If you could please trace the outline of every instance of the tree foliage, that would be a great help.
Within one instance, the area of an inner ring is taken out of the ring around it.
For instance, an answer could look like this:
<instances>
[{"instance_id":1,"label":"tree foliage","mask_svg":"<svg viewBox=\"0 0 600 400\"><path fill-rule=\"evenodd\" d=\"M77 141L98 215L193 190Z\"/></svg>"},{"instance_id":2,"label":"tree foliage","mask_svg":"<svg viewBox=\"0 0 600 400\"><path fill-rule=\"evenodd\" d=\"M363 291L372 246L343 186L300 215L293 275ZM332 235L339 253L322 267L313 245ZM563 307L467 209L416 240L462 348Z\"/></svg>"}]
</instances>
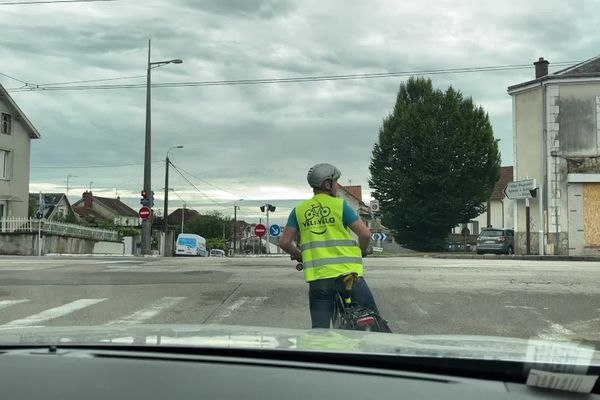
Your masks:
<instances>
[{"instance_id":1,"label":"tree foliage","mask_svg":"<svg viewBox=\"0 0 600 400\"><path fill-rule=\"evenodd\" d=\"M219 212L215 212L205 215L199 215L192 218L188 221L185 221L185 232L190 233L197 234L207 239L223 239L229 237L231 230L231 225L229 219L223 217Z\"/></svg>"},{"instance_id":2,"label":"tree foliage","mask_svg":"<svg viewBox=\"0 0 600 400\"><path fill-rule=\"evenodd\" d=\"M371 177L369 182L374 191L373 196L380 201L384 224L393 229L397 241L409 248L424 250L437 249L442 247L452 227L475 218L485 211L486 203L499 176L500 156L497 143L487 113L480 107L476 107L471 98L464 98L461 92L449 87L445 92L434 88L430 79L411 78L405 83L401 84L393 112L385 119L380 129L378 142L374 145L370 167Z\"/></svg>"}]
</instances>

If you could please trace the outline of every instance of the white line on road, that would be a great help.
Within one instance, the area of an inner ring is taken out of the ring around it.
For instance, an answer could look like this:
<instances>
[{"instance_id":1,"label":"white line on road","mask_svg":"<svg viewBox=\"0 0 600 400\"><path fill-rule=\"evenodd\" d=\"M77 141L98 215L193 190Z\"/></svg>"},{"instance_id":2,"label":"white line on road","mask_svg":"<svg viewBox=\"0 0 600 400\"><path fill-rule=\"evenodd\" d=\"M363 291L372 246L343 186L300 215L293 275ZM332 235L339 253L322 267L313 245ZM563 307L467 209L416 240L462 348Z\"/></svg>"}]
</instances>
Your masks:
<instances>
[{"instance_id":1,"label":"white line on road","mask_svg":"<svg viewBox=\"0 0 600 400\"><path fill-rule=\"evenodd\" d=\"M554 340L567 339L573 336L574 332L557 323L553 323L549 320L550 325L549 329L542 333L538 334L541 339L550 340Z\"/></svg>"},{"instance_id":2,"label":"white line on road","mask_svg":"<svg viewBox=\"0 0 600 400\"><path fill-rule=\"evenodd\" d=\"M30 300L28 299L23 299L19 300L6 300L0 301L0 310L4 309L13 305L22 303L27 302Z\"/></svg>"},{"instance_id":3,"label":"white line on road","mask_svg":"<svg viewBox=\"0 0 600 400\"><path fill-rule=\"evenodd\" d=\"M185 299L185 297L163 297L163 298L151 304L147 307L133 313L121 319L109 322L105 325L126 325L139 324L152 318L159 314L161 312L179 303Z\"/></svg>"},{"instance_id":4,"label":"white line on road","mask_svg":"<svg viewBox=\"0 0 600 400\"><path fill-rule=\"evenodd\" d=\"M240 297L239 299L229 306L215 317L213 322L218 323L222 321L232 315L232 313L238 309L243 305L247 303L249 308L253 309L257 309L268 297Z\"/></svg>"},{"instance_id":5,"label":"white line on road","mask_svg":"<svg viewBox=\"0 0 600 400\"><path fill-rule=\"evenodd\" d=\"M32 315L22 319L14 320L1 326L3 327L11 327L38 326L43 322L60 317L84 308L97 304L106 300L106 298L101 298L97 299L81 299L53 308Z\"/></svg>"}]
</instances>

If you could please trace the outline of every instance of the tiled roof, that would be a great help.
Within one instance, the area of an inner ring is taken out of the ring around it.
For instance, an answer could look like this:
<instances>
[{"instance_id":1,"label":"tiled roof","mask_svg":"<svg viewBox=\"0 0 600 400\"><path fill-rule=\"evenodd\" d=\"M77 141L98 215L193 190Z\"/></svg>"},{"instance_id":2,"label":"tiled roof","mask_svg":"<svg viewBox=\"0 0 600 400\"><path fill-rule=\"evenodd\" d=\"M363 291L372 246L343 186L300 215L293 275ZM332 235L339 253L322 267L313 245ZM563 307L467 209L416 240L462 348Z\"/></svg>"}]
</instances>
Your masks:
<instances>
[{"instance_id":1,"label":"tiled roof","mask_svg":"<svg viewBox=\"0 0 600 400\"><path fill-rule=\"evenodd\" d=\"M350 186L343 186L344 190L352 195L360 201L362 201L362 186L360 185L354 185Z\"/></svg>"},{"instance_id":2,"label":"tiled roof","mask_svg":"<svg viewBox=\"0 0 600 400\"><path fill-rule=\"evenodd\" d=\"M104 216L103 216L96 211L90 208L87 208L83 206L76 206L78 207L73 207L73 211L78 215L81 217L91 216L92 217L100 219L105 219Z\"/></svg>"},{"instance_id":3,"label":"tiled roof","mask_svg":"<svg viewBox=\"0 0 600 400\"><path fill-rule=\"evenodd\" d=\"M508 183L513 182L513 166L506 166L500 168L500 177L496 183L491 196L491 200L501 200L505 197L504 190Z\"/></svg>"},{"instance_id":4,"label":"tiled roof","mask_svg":"<svg viewBox=\"0 0 600 400\"><path fill-rule=\"evenodd\" d=\"M529 85L545 81L568 78L579 78L600 77L600 55L595 57L548 75L508 87L509 93L514 90L529 86Z\"/></svg>"},{"instance_id":5,"label":"tiled roof","mask_svg":"<svg viewBox=\"0 0 600 400\"><path fill-rule=\"evenodd\" d=\"M109 198L93 196L93 199L98 201L113 211L117 216L138 217L138 213L134 210L118 199Z\"/></svg>"},{"instance_id":6,"label":"tiled roof","mask_svg":"<svg viewBox=\"0 0 600 400\"><path fill-rule=\"evenodd\" d=\"M179 208L174 211L170 213L167 219L168 223L173 225L181 223L183 208ZM192 209L186 208L185 207L184 221L188 221L192 218L199 215L198 211Z\"/></svg>"}]
</instances>

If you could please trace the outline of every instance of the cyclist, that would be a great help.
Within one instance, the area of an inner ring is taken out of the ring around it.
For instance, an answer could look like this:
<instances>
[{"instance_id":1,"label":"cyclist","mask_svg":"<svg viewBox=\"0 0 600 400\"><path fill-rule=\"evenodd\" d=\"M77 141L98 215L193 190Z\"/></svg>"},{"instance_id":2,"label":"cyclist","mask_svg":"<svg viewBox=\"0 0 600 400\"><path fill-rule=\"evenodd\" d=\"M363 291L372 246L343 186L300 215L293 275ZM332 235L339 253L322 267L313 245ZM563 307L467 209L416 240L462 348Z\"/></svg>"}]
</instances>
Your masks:
<instances>
[{"instance_id":1,"label":"cyclist","mask_svg":"<svg viewBox=\"0 0 600 400\"><path fill-rule=\"evenodd\" d=\"M280 247L294 259L304 263L304 276L309 285L309 300L312 328L330 328L335 294L344 290L344 283L337 277L354 271L359 277L350 294L353 300L361 305L378 312L373 296L363 276L362 260L369 245L371 233L369 229L352 208L343 200L335 196L339 186L337 182L341 175L340 170L331 164L321 163L313 166L308 172L307 179L314 192L314 197L299 204L293 209L280 239ZM348 228L358 236L358 245L349 233ZM299 236L298 247L295 242L297 234Z\"/></svg>"}]
</instances>

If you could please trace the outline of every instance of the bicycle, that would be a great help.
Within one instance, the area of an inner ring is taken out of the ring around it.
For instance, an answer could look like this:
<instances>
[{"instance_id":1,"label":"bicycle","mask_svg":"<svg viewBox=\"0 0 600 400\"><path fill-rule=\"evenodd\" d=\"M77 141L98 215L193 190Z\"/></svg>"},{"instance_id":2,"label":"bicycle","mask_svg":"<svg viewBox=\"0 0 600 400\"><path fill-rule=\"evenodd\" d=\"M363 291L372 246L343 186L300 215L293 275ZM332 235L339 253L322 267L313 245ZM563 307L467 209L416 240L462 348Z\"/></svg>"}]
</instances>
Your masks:
<instances>
[{"instance_id":1,"label":"bicycle","mask_svg":"<svg viewBox=\"0 0 600 400\"><path fill-rule=\"evenodd\" d=\"M345 289L344 298L340 292L335 293L334 306L332 317L332 328L337 329L366 331L393 333L388 325L386 320L381 317L378 312L352 301L350 294L352 287L358 279L358 274L354 272L350 272L337 277L344 285ZM296 265L296 271L303 271L303 265L301 262Z\"/></svg>"}]
</instances>

